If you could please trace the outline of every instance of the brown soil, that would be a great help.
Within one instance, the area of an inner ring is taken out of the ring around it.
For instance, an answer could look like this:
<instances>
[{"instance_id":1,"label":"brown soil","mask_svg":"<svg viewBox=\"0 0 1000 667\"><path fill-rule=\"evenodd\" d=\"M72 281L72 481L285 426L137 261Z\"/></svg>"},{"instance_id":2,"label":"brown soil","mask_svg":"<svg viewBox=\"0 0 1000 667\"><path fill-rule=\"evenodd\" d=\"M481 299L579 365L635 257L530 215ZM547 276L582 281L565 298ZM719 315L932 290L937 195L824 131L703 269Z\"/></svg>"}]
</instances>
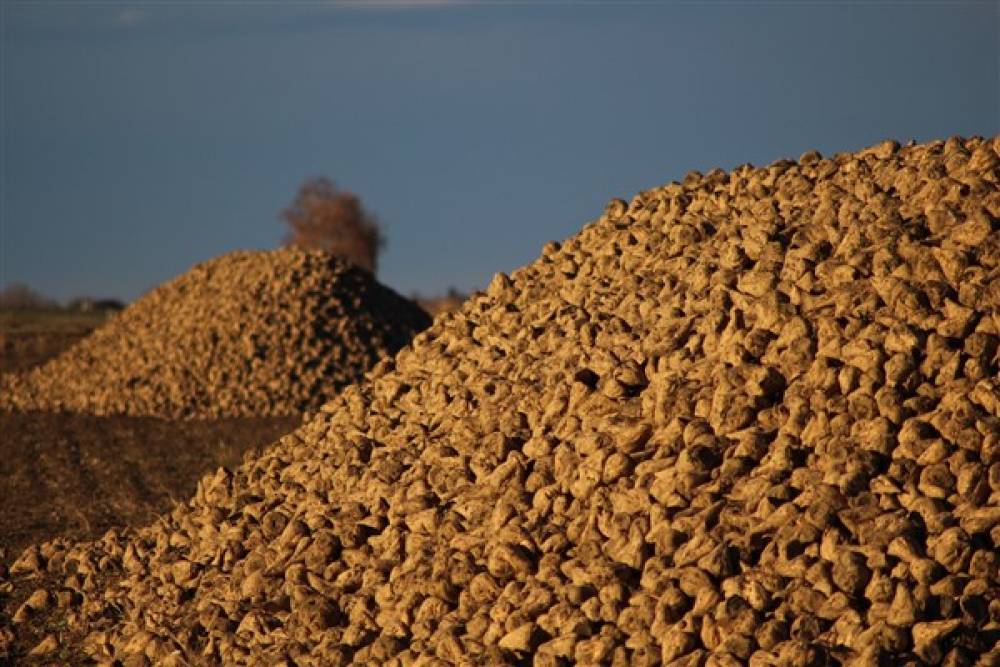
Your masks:
<instances>
[{"instance_id":1,"label":"brown soil","mask_svg":"<svg viewBox=\"0 0 1000 667\"><path fill-rule=\"evenodd\" d=\"M6 550L7 560L29 544L61 536L80 540L97 538L111 527L145 524L170 508L173 502L189 498L199 477L221 466L236 467L246 451L270 443L294 428L298 422L295 418L238 419L234 418L212 421L172 422L155 418L103 417L50 413L0 413L0 486L5 492L0 508L0 549Z\"/></svg>"},{"instance_id":2,"label":"brown soil","mask_svg":"<svg viewBox=\"0 0 1000 667\"><path fill-rule=\"evenodd\" d=\"M2 310L0 314L0 374L22 372L51 360L85 337L107 320L108 315L102 312L83 313L58 310Z\"/></svg>"},{"instance_id":3,"label":"brown soil","mask_svg":"<svg viewBox=\"0 0 1000 667\"><path fill-rule=\"evenodd\" d=\"M0 332L0 373L22 372L56 357L74 343L84 338L90 331L86 330L71 332L56 331L52 332Z\"/></svg>"}]
</instances>

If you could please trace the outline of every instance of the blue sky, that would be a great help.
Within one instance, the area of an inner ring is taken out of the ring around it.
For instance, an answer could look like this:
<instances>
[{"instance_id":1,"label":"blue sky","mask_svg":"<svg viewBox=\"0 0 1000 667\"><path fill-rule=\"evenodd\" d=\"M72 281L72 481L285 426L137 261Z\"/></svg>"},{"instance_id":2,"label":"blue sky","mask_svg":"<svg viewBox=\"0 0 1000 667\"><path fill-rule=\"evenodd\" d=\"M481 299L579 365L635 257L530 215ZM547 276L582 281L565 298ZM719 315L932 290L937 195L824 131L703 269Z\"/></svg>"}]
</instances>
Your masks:
<instances>
[{"instance_id":1,"label":"blue sky","mask_svg":"<svg viewBox=\"0 0 1000 667\"><path fill-rule=\"evenodd\" d=\"M201 260L238 248L276 248L284 231L277 217L304 178L323 174L358 194L383 223L390 243L381 261L380 279L405 294L483 287L495 271L508 271L533 260L546 240L565 238L599 214L606 200L681 178L687 170L770 162L815 148L825 153L857 149L886 138L927 140L957 134L995 136L1000 125L1000 3L990 2L543 2L323 3L43 2L2 3L2 219L0 223L0 283L20 281L60 300L83 294L131 299Z\"/></svg>"}]
</instances>

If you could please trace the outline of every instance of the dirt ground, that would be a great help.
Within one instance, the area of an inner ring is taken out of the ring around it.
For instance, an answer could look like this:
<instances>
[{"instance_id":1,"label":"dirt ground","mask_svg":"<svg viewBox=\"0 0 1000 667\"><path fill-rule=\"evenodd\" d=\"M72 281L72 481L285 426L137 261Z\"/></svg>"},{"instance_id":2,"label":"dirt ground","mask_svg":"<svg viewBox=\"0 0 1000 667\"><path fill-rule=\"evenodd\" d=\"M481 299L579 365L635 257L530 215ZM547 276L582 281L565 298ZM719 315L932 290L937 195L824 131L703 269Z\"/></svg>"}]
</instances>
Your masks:
<instances>
[{"instance_id":1,"label":"dirt ground","mask_svg":"<svg viewBox=\"0 0 1000 667\"><path fill-rule=\"evenodd\" d=\"M0 568L10 565L28 545L60 536L82 539L97 538L112 526L143 525L194 493L199 478L221 466L235 467L247 452L271 443L298 425L297 418L243 419L177 422L153 418L101 417L68 414L0 412ZM92 325L59 323L30 326L0 326L0 372L20 371L44 362L87 334ZM6 623L27 591L16 588L6 594L0 589L0 628ZM20 635L13 655L4 656L0 650L0 665L25 664L21 657L38 638L34 632ZM79 657L63 656L63 664L77 663ZM52 630L39 624L39 632Z\"/></svg>"},{"instance_id":2,"label":"dirt ground","mask_svg":"<svg viewBox=\"0 0 1000 667\"><path fill-rule=\"evenodd\" d=\"M132 418L40 413L0 413L0 487L4 500L0 505L0 551L7 552L2 561L8 563L27 545L63 534L78 539L97 538L113 525L142 525L170 508L173 502L191 496L200 477L220 466L231 467L238 465L246 451L272 442L296 426L297 419L233 419L199 422L174 422L150 418Z\"/></svg>"},{"instance_id":3,"label":"dirt ground","mask_svg":"<svg viewBox=\"0 0 1000 667\"><path fill-rule=\"evenodd\" d=\"M0 311L0 373L19 372L40 364L57 355L85 336L107 318L103 313L69 313L57 311Z\"/></svg>"},{"instance_id":4,"label":"dirt ground","mask_svg":"<svg viewBox=\"0 0 1000 667\"><path fill-rule=\"evenodd\" d=\"M0 331L0 372L19 372L44 362L60 353L71 345L85 336L88 330L83 331L51 332L14 332Z\"/></svg>"}]
</instances>

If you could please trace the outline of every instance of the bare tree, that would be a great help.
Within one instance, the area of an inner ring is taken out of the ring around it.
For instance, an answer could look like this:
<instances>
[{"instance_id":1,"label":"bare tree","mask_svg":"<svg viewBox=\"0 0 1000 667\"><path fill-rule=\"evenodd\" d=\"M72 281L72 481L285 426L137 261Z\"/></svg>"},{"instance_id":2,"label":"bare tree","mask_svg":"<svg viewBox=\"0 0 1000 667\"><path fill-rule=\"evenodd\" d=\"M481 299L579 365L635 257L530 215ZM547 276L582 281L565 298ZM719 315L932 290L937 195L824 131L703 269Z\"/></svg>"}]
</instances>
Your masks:
<instances>
[{"instance_id":1,"label":"bare tree","mask_svg":"<svg viewBox=\"0 0 1000 667\"><path fill-rule=\"evenodd\" d=\"M375 218L363 209L360 199L351 192L337 189L329 179L322 177L306 181L300 188L291 206L282 212L281 217L289 226L286 244L324 249L376 274L378 255L385 245L385 239Z\"/></svg>"}]
</instances>

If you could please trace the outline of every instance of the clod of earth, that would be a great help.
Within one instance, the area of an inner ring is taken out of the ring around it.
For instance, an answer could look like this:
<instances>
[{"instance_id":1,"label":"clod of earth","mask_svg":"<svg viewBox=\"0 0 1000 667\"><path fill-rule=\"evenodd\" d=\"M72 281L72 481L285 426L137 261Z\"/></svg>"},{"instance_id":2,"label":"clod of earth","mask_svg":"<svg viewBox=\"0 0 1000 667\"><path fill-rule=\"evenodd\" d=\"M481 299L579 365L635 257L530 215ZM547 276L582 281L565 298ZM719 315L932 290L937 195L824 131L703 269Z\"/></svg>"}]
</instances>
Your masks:
<instances>
[{"instance_id":1,"label":"clod of earth","mask_svg":"<svg viewBox=\"0 0 1000 667\"><path fill-rule=\"evenodd\" d=\"M148 528L113 532L90 544L55 542L27 551L11 570L18 578L57 572L78 595L64 609L70 637L98 660L132 664L345 664L730 665L996 665L1000 659L1000 368L1000 139L954 139L903 147L889 141L860 152L699 174L609 205L601 218L564 243L550 243L536 262L492 284L334 399L311 421L241 468L206 476L193 498Z\"/></svg>"},{"instance_id":2,"label":"clod of earth","mask_svg":"<svg viewBox=\"0 0 1000 667\"><path fill-rule=\"evenodd\" d=\"M204 263L149 293L56 359L23 374L0 376L0 409L29 410L58 410L106 415L115 414L177 418L206 418L228 416L288 416L317 409L342 387L359 380L379 359L395 353L431 321L418 306L376 282L371 275L324 252L287 248L268 252L235 252Z\"/></svg>"}]
</instances>

